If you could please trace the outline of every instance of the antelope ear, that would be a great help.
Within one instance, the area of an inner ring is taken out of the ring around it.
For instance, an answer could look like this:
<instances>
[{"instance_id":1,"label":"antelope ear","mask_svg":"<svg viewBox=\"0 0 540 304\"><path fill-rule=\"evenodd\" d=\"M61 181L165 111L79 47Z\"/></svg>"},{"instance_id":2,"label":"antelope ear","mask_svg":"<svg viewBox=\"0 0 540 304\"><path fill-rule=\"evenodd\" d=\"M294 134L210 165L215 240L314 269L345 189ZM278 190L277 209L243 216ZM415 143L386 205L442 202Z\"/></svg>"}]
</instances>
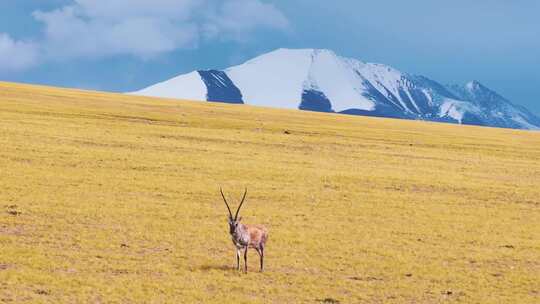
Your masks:
<instances>
[{"instance_id":1,"label":"antelope ear","mask_svg":"<svg viewBox=\"0 0 540 304\"><path fill-rule=\"evenodd\" d=\"M242 219L242 217L240 216L237 221L240 222Z\"/></svg>"}]
</instances>

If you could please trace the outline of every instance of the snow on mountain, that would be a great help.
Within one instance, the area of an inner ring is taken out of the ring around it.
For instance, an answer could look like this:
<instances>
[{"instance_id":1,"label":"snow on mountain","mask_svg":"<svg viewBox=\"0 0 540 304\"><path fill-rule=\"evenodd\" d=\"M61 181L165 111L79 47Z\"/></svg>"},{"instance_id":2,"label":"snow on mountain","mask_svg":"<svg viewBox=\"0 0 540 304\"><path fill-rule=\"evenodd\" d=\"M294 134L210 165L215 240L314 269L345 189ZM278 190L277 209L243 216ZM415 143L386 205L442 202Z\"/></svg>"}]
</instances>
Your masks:
<instances>
[{"instance_id":1,"label":"snow on mountain","mask_svg":"<svg viewBox=\"0 0 540 304\"><path fill-rule=\"evenodd\" d=\"M279 49L279 50L260 56L245 63L225 70L225 72L236 86L241 88L243 101L248 104L272 107L297 109L300 103L299 98L302 92L303 84L307 77L307 72L312 62L310 50L289 50Z\"/></svg>"},{"instance_id":2,"label":"snow on mountain","mask_svg":"<svg viewBox=\"0 0 540 304\"><path fill-rule=\"evenodd\" d=\"M476 81L471 81L463 86L453 85L448 87L457 95L459 99L467 101L470 105L474 105L478 110L476 112L476 119L481 120L484 125L491 126L524 129L540 129L540 119L523 107L515 105L503 97Z\"/></svg>"},{"instance_id":3,"label":"snow on mountain","mask_svg":"<svg viewBox=\"0 0 540 304\"><path fill-rule=\"evenodd\" d=\"M353 108L370 111L375 110L375 102L364 96L363 94L366 90L362 77L354 68L354 64L360 64L360 62L348 62L339 57L332 52L327 50L311 50L311 64L308 71L308 77L303 90L315 90L325 95L328 100L332 101L332 107L334 111L338 112Z\"/></svg>"},{"instance_id":4,"label":"snow on mountain","mask_svg":"<svg viewBox=\"0 0 540 304\"><path fill-rule=\"evenodd\" d=\"M439 117L447 117L451 118L455 120L462 125L464 117L468 113L472 113L476 115L480 115L481 111L479 108L470 103L453 99L445 99L440 107Z\"/></svg>"},{"instance_id":5,"label":"snow on mountain","mask_svg":"<svg viewBox=\"0 0 540 304\"><path fill-rule=\"evenodd\" d=\"M513 104L475 80L462 86L456 85L445 86L426 77L407 74L382 64L367 63L354 59L340 57L330 50L308 49L278 49L222 71L216 70L198 70L154 85L131 94L150 96L247 104L260 106L385 117L426 120L500 127L527 129L540 129L540 119L524 108Z\"/></svg>"},{"instance_id":6,"label":"snow on mountain","mask_svg":"<svg viewBox=\"0 0 540 304\"><path fill-rule=\"evenodd\" d=\"M207 96L207 88L201 78L200 73L195 71L187 74L181 75L166 81L154 85L136 92L139 95L159 97L170 98L180 98L194 100L206 100Z\"/></svg>"}]
</instances>

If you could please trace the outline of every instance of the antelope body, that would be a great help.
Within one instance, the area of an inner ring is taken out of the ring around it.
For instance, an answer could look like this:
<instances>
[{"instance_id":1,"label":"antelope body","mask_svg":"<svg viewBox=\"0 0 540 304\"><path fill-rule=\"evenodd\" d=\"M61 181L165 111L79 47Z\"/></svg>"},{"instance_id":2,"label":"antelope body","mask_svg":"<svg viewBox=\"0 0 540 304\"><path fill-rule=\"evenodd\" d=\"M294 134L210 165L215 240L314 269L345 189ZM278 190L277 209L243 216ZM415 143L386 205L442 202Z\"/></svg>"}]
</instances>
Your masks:
<instances>
[{"instance_id":1,"label":"antelope body","mask_svg":"<svg viewBox=\"0 0 540 304\"><path fill-rule=\"evenodd\" d=\"M233 243L236 248L237 270L240 270L240 255L243 250L244 257L244 263L245 267L243 271L247 272L247 254L248 248L252 248L256 250L260 257L260 271L264 271L264 251L266 242L268 238L268 230L263 225L252 225L244 224L240 222L242 218L238 216L240 210L247 194L247 187L234 217L233 217L229 206L221 188L220 191L229 213L228 219L229 227L229 231Z\"/></svg>"}]
</instances>

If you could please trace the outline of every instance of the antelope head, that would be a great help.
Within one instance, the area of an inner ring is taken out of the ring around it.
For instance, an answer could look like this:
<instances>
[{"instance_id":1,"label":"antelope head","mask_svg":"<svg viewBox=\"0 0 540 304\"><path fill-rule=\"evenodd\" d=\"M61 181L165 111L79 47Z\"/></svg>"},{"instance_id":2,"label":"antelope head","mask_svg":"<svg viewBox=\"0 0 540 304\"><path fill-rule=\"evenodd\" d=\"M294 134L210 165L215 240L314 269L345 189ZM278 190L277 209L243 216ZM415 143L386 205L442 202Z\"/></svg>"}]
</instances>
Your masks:
<instances>
[{"instance_id":1,"label":"antelope head","mask_svg":"<svg viewBox=\"0 0 540 304\"><path fill-rule=\"evenodd\" d=\"M231 235L237 230L238 226L239 225L242 218L243 217L238 217L239 213L240 210L244 202L247 192L247 188L246 188L240 203L238 207L234 217L233 216L229 205L225 197L221 188L220 187L220 191L225 204L227 208L229 214L228 217L228 221Z\"/></svg>"}]
</instances>

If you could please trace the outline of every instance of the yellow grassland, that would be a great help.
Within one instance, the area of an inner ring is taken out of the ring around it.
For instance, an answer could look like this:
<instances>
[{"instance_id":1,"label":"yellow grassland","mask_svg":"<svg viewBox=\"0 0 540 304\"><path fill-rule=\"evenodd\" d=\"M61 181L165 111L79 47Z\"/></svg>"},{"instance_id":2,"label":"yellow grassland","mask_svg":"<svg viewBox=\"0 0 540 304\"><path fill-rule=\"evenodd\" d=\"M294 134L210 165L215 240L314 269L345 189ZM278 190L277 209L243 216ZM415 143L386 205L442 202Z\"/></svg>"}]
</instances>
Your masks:
<instances>
[{"instance_id":1,"label":"yellow grassland","mask_svg":"<svg viewBox=\"0 0 540 304\"><path fill-rule=\"evenodd\" d=\"M540 303L540 133L525 131L271 109L215 103L170 100L5 83L0 83L0 302L11 303L318 303ZM258 255L253 251L247 256L251 272L245 275L234 270L235 257L226 222L226 209L218 192L221 185L235 205L247 185L248 195L242 213L246 223L266 224L270 232L266 255L266 273L258 273Z\"/></svg>"}]
</instances>

